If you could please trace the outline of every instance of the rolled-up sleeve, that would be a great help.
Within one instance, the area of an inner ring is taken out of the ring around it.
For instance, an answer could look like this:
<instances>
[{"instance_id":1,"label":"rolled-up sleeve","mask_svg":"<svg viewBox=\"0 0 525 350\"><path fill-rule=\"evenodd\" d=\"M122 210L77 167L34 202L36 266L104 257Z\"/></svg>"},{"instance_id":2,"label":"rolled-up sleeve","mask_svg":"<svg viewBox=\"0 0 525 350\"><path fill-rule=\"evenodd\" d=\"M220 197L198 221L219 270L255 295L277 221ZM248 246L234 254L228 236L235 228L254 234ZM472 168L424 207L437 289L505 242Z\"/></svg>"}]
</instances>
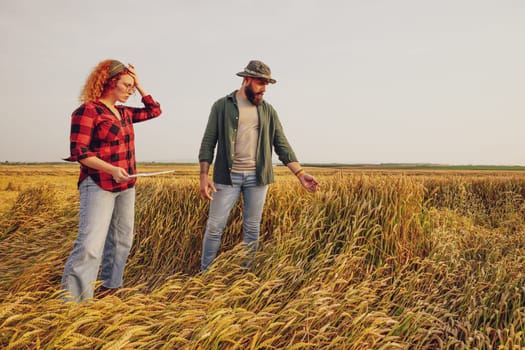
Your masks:
<instances>
[{"instance_id":1,"label":"rolled-up sleeve","mask_svg":"<svg viewBox=\"0 0 525 350\"><path fill-rule=\"evenodd\" d=\"M71 118L70 147L70 157L64 159L68 161L75 162L90 157L97 156L96 152L93 152L89 147L91 141L94 124L97 113L91 108L85 105L83 105L74 111Z\"/></svg>"},{"instance_id":2,"label":"rolled-up sleeve","mask_svg":"<svg viewBox=\"0 0 525 350\"><path fill-rule=\"evenodd\" d=\"M142 101L145 107L143 108L130 108L132 113L132 119L133 123L136 123L144 121L160 116L162 112L159 103L155 101L151 95L147 95L142 98Z\"/></svg>"}]
</instances>

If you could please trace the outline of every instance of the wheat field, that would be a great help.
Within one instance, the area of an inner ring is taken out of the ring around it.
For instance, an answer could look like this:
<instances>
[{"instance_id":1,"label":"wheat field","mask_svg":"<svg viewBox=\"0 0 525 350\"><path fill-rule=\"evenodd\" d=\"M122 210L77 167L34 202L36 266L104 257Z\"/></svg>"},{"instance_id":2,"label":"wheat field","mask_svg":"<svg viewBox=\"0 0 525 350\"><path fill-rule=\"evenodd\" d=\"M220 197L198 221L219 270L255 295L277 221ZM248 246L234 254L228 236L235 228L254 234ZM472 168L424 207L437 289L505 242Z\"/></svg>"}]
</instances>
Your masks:
<instances>
[{"instance_id":1,"label":"wheat field","mask_svg":"<svg viewBox=\"0 0 525 350\"><path fill-rule=\"evenodd\" d=\"M524 349L525 341L525 172L385 171L309 168L322 184L320 192L308 195L283 167L277 167L277 182L270 187L262 221L261 242L254 265L249 269L241 267L246 255L241 246L241 205L235 206L224 234L220 255L206 274L198 271L202 238L207 217L207 203L198 196L198 167L194 165L139 165L139 171L176 170L173 174L139 179L137 185L135 239L126 270L124 287L112 295L96 295L94 301L80 304L63 303L58 297L61 272L75 240L78 221L77 165L0 165L0 347L6 349L499 349Z\"/></svg>"}]
</instances>

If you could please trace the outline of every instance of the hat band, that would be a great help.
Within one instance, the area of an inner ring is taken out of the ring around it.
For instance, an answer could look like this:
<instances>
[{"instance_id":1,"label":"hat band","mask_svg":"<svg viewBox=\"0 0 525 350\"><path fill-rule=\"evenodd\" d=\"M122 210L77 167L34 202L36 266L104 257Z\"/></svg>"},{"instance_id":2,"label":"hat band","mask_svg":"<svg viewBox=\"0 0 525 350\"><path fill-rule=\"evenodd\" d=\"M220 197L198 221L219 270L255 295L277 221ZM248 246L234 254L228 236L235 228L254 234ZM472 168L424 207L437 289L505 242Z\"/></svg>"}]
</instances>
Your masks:
<instances>
[{"instance_id":1,"label":"hat band","mask_svg":"<svg viewBox=\"0 0 525 350\"><path fill-rule=\"evenodd\" d=\"M117 61L113 61L110 66L110 69L108 75L108 79L112 78L118 74L124 71L127 68L121 62Z\"/></svg>"},{"instance_id":2,"label":"hat band","mask_svg":"<svg viewBox=\"0 0 525 350\"><path fill-rule=\"evenodd\" d=\"M256 76L261 76L265 78L266 79L267 79L271 80L272 78L268 75L253 71L246 68L245 67L245 72Z\"/></svg>"}]
</instances>

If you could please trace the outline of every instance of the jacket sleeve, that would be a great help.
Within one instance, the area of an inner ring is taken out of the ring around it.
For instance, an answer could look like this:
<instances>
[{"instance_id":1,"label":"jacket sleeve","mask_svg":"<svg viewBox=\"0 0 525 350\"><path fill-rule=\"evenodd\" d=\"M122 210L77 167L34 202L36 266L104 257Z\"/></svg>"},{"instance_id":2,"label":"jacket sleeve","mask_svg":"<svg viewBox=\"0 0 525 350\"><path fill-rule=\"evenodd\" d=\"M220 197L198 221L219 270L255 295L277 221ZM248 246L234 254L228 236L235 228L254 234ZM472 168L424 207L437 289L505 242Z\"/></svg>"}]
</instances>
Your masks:
<instances>
[{"instance_id":1,"label":"jacket sleeve","mask_svg":"<svg viewBox=\"0 0 525 350\"><path fill-rule=\"evenodd\" d=\"M274 129L273 146L275 151L278 156L279 160L285 165L291 162L298 162L297 158L284 133L283 128L281 124L276 111L275 111L272 106L271 110L272 120L274 125Z\"/></svg>"},{"instance_id":2,"label":"jacket sleeve","mask_svg":"<svg viewBox=\"0 0 525 350\"><path fill-rule=\"evenodd\" d=\"M218 118L219 114L217 101L212 107L205 130L201 143L199 153L199 162L207 162L211 164L213 161L215 148L217 144L218 138Z\"/></svg>"}]
</instances>

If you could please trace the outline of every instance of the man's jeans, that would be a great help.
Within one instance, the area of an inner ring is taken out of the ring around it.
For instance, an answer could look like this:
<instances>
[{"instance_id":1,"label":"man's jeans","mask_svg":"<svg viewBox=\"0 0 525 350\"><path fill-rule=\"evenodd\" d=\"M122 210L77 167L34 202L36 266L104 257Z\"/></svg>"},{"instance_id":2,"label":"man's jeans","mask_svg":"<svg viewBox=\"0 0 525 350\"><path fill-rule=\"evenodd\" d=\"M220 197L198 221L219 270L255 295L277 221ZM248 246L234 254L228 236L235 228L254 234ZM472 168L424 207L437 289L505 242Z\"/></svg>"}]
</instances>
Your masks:
<instances>
[{"instance_id":1,"label":"man's jeans","mask_svg":"<svg viewBox=\"0 0 525 350\"><path fill-rule=\"evenodd\" d=\"M117 288L122 285L124 269L132 244L133 239L135 188L114 193L101 189L89 176L79 185L80 197L79 228L77 237L71 254L65 266L62 281L63 286L73 299L67 298L68 300L81 301L93 297L94 283L96 279L102 261L102 267L100 278L103 282L103 286L107 288Z\"/></svg>"},{"instance_id":2,"label":"man's jeans","mask_svg":"<svg viewBox=\"0 0 525 350\"><path fill-rule=\"evenodd\" d=\"M255 173L231 173L232 185L215 184L217 192L213 193L213 199L210 204L209 215L203 242L203 246L201 260L201 270L206 270L215 258L220 247L221 237L231 210L238 199L241 191L244 199L243 220L244 244L248 246L254 251L257 249L262 213L266 197L268 186L257 186Z\"/></svg>"}]
</instances>

